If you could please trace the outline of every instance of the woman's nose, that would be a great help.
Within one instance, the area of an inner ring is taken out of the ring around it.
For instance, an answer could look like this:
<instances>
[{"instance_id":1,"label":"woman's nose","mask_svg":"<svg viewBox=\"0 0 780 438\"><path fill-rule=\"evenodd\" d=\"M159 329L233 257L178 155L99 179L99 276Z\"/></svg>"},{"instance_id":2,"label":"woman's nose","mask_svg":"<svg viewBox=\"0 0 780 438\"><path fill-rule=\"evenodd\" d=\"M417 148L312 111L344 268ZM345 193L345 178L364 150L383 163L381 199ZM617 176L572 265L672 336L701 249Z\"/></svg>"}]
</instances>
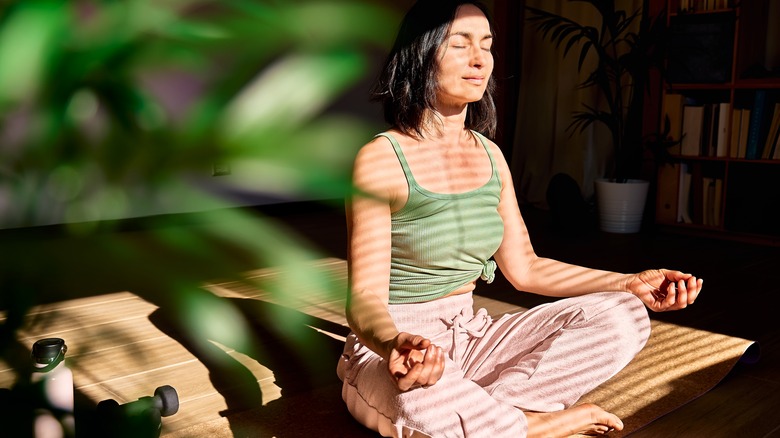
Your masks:
<instances>
[{"instance_id":1,"label":"woman's nose","mask_svg":"<svg viewBox=\"0 0 780 438\"><path fill-rule=\"evenodd\" d=\"M484 50L480 47L475 47L472 54L471 59L471 65L475 67L483 67L486 62L486 58L490 54Z\"/></svg>"}]
</instances>

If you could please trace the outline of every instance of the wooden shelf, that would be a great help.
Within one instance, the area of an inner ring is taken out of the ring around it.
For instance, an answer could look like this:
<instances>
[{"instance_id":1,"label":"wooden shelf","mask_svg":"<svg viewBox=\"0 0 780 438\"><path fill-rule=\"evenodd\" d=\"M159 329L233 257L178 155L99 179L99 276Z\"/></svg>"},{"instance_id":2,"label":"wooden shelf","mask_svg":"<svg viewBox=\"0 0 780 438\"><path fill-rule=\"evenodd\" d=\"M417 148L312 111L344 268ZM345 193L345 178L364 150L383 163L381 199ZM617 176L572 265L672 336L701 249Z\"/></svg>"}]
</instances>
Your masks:
<instances>
[{"instance_id":1,"label":"wooden shelf","mask_svg":"<svg viewBox=\"0 0 780 438\"><path fill-rule=\"evenodd\" d=\"M718 8L720 9L706 10L700 10L676 12L672 12L668 15L671 17L681 16L702 15L708 15L726 13L734 13L736 8Z\"/></svg>"},{"instance_id":2,"label":"wooden shelf","mask_svg":"<svg viewBox=\"0 0 780 438\"><path fill-rule=\"evenodd\" d=\"M701 148L695 141L693 151L700 150L700 155L673 154L674 165L658 169L656 199L656 224L663 229L689 234L700 234L773 245L780 243L780 159L762 159L761 150L765 148L771 130L765 127L758 131L752 125L758 95L766 99L762 108L767 117L762 119L763 126L771 126L775 105L780 102L780 77L760 77L745 79L746 71L766 71L771 59L779 56L770 52L778 50L771 32L780 9L772 0L743 1L733 7L702 11L678 12L681 0L651 0L651 7L668 10L667 23L672 30L671 37L680 39L692 46L727 42L728 46L703 47L707 57L697 58L702 52L697 52L689 58L678 58L681 53L677 45L676 69L685 72L685 83L672 83L660 88L659 104L655 104L661 111L660 123L664 123L665 116L674 112L678 131L670 133L675 140L686 139L683 113L691 107L704 107L702 139ZM731 135L735 127L758 138L758 155L744 154L745 148L737 148L740 139ZM728 146L717 154L710 139L725 138ZM664 108L666 100L680 106L677 111ZM734 35L720 33L713 39L708 33L728 29ZM750 117L744 124L739 124L737 118L748 113ZM716 118L725 110L730 112L723 118ZM725 130L709 128L726 124ZM693 44L687 40L688 36L696 40ZM723 51L730 47L731 55ZM707 63L717 58L718 63ZM710 65L718 69L707 70Z\"/></svg>"},{"instance_id":3,"label":"wooden shelf","mask_svg":"<svg viewBox=\"0 0 780 438\"><path fill-rule=\"evenodd\" d=\"M739 89L780 89L780 77L776 78L768 78L746 79L740 79L736 81L733 85L734 88Z\"/></svg>"},{"instance_id":4,"label":"wooden shelf","mask_svg":"<svg viewBox=\"0 0 780 438\"><path fill-rule=\"evenodd\" d=\"M712 90L730 90L734 87L734 83L728 82L726 83L680 83L670 84L668 88L669 91L676 91L680 92L694 90L703 90L707 91Z\"/></svg>"}]
</instances>

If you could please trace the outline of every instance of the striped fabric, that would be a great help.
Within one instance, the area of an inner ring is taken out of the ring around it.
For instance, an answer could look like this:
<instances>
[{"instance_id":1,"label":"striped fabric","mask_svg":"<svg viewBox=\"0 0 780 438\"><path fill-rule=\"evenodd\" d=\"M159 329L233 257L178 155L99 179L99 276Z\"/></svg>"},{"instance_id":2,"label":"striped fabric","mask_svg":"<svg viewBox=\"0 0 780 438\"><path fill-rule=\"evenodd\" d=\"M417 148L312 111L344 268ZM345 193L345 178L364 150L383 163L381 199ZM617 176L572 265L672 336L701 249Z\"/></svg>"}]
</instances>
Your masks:
<instances>
[{"instance_id":1,"label":"striped fabric","mask_svg":"<svg viewBox=\"0 0 780 438\"><path fill-rule=\"evenodd\" d=\"M338 370L343 382L342 395L352 415L364 425L387 437L525 437L527 426L523 411L553 412L570 407L583 395L616 374L642 349L650 333L649 319L643 303L631 294L618 292L603 292L548 303L518 314L508 314L494 321L484 309L474 312L472 294L458 295L425 303L390 305L389 310L400 331L424 335L446 351L447 357L444 376L436 385L401 392L395 387L383 359L361 344L354 334L349 334Z\"/></svg>"},{"instance_id":2,"label":"striped fabric","mask_svg":"<svg viewBox=\"0 0 780 438\"><path fill-rule=\"evenodd\" d=\"M398 143L389 133L380 134L390 140L405 173L409 188L408 199L404 207L392 214L391 221L392 245L389 300L392 304L423 302L443 297L457 288L478 278L491 282L496 263L490 259L498 248L503 238L503 222L497 210L500 198L501 184L497 167L484 137L474 132L475 137L479 138L491 161L493 172L489 181L481 187L466 193L444 194L428 191L417 183Z\"/></svg>"}]
</instances>

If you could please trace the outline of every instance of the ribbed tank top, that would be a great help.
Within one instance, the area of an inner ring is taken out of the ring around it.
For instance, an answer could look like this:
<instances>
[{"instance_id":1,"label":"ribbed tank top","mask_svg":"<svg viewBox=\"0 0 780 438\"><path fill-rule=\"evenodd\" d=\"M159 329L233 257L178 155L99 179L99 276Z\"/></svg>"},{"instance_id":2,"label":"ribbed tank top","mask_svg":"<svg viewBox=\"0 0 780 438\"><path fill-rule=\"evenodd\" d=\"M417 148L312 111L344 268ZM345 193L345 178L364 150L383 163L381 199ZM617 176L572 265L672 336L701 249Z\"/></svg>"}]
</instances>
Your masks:
<instances>
[{"instance_id":1,"label":"ribbed tank top","mask_svg":"<svg viewBox=\"0 0 780 438\"><path fill-rule=\"evenodd\" d=\"M495 263L491 258L498 248L503 238L503 222L497 210L500 198L501 182L498 170L485 138L475 131L491 162L492 174L488 182L475 190L461 193L443 194L429 191L419 185L413 175L397 140L388 133L378 134L387 138L391 143L405 174L409 188L408 199L405 205L391 215L391 234L392 244L390 278L389 304L427 302L447 295L458 288L478 278L492 282L496 267Z\"/></svg>"}]
</instances>

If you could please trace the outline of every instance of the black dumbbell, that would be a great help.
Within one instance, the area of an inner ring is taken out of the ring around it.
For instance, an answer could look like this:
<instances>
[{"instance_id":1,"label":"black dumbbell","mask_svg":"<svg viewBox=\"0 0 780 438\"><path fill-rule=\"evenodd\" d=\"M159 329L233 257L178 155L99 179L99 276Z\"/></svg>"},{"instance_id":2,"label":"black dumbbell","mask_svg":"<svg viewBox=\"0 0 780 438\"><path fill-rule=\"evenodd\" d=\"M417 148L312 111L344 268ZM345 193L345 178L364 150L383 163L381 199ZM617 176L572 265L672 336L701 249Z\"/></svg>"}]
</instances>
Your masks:
<instances>
[{"instance_id":1,"label":"black dumbbell","mask_svg":"<svg viewBox=\"0 0 780 438\"><path fill-rule=\"evenodd\" d=\"M171 416L179 410L179 402L176 390L168 385L156 388L154 396L141 398L136 401L121 405L113 399L104 400L98 403L96 410L96 415L98 423L98 428L105 436L143 438L160 436L162 425L161 418Z\"/></svg>"}]
</instances>

